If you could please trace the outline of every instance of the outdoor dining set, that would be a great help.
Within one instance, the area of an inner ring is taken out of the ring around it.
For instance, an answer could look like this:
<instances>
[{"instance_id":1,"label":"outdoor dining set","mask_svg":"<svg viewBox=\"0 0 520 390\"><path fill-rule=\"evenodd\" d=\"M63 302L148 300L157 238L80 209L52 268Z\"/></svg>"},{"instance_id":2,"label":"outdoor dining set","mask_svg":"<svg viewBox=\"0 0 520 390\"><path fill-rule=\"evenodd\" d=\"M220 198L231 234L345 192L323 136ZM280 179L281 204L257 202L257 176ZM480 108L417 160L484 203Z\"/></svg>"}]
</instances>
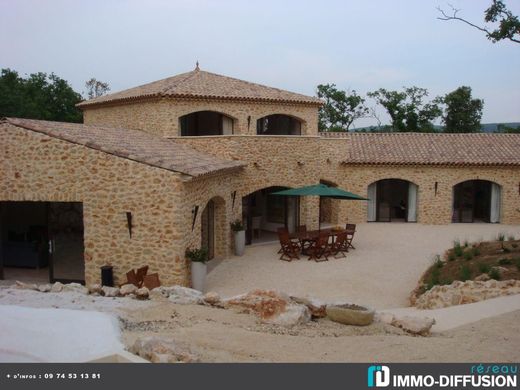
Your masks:
<instances>
[{"instance_id":1,"label":"outdoor dining set","mask_svg":"<svg viewBox=\"0 0 520 390\"><path fill-rule=\"evenodd\" d=\"M332 228L308 231L305 225L297 227L295 232L290 234L287 228L279 228L277 232L280 244L280 260L290 261L300 259L301 254L307 256L309 260L320 261L328 261L330 257L339 258L346 257L346 253L351 249L355 249L352 243L356 228L356 224L347 224L345 228Z\"/></svg>"}]
</instances>

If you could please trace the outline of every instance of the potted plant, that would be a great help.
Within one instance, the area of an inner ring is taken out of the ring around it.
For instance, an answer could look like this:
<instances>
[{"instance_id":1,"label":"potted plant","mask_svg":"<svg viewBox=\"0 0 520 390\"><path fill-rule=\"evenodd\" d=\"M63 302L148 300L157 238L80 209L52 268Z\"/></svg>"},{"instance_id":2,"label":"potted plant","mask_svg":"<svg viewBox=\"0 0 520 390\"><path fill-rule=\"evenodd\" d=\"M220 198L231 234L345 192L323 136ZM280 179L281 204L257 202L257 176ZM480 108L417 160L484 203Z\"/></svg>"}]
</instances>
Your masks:
<instances>
[{"instance_id":1,"label":"potted plant","mask_svg":"<svg viewBox=\"0 0 520 390\"><path fill-rule=\"evenodd\" d=\"M197 290L203 292L204 288L207 271L207 267L208 253L207 248L203 247L199 249L192 249L188 248L186 251L186 256L191 262L191 271L192 287Z\"/></svg>"},{"instance_id":2,"label":"potted plant","mask_svg":"<svg viewBox=\"0 0 520 390\"><path fill-rule=\"evenodd\" d=\"M239 219L238 219L231 223L231 228L234 233L235 247L235 255L238 256L242 256L244 252L245 248L245 233L244 226L241 220Z\"/></svg>"}]
</instances>

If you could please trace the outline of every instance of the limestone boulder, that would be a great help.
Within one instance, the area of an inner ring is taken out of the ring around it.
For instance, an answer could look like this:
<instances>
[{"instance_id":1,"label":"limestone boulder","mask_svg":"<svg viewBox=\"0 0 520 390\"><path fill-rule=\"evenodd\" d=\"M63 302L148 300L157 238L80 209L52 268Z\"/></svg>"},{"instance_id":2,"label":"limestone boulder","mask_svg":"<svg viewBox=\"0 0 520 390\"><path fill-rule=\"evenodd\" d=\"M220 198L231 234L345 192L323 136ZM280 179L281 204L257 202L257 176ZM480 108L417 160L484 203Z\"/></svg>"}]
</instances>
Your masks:
<instances>
[{"instance_id":1,"label":"limestone boulder","mask_svg":"<svg viewBox=\"0 0 520 390\"><path fill-rule=\"evenodd\" d=\"M25 283L20 281L16 281L13 287L18 289L22 289L29 290L39 291L38 286L37 284L29 283Z\"/></svg>"},{"instance_id":2,"label":"limestone boulder","mask_svg":"<svg viewBox=\"0 0 520 390\"><path fill-rule=\"evenodd\" d=\"M312 318L322 318L326 317L326 310L327 304L317 299L313 298L303 297L299 297L291 296L291 300L296 303L302 305L306 306L309 310Z\"/></svg>"},{"instance_id":3,"label":"limestone boulder","mask_svg":"<svg viewBox=\"0 0 520 390\"><path fill-rule=\"evenodd\" d=\"M158 336L148 336L146 337L142 337L136 340L130 349L131 352L143 358L155 363L191 363L201 361L197 354L193 352L191 348L185 344Z\"/></svg>"},{"instance_id":4,"label":"limestone boulder","mask_svg":"<svg viewBox=\"0 0 520 390\"><path fill-rule=\"evenodd\" d=\"M374 316L374 320L375 322L379 322L391 325L394 320L395 316L391 313L381 312L376 312Z\"/></svg>"},{"instance_id":5,"label":"limestone boulder","mask_svg":"<svg viewBox=\"0 0 520 390\"><path fill-rule=\"evenodd\" d=\"M147 287L142 287L138 289L133 293L137 299L144 300L149 298L150 291L149 290Z\"/></svg>"},{"instance_id":6,"label":"limestone boulder","mask_svg":"<svg viewBox=\"0 0 520 390\"><path fill-rule=\"evenodd\" d=\"M221 300L221 298L219 294L215 292L209 292L205 294L204 293L203 299L204 303L212 306L216 306L220 304Z\"/></svg>"},{"instance_id":7,"label":"limestone boulder","mask_svg":"<svg viewBox=\"0 0 520 390\"><path fill-rule=\"evenodd\" d=\"M120 295L120 289L116 287L103 286L102 289L103 295L106 297L116 297Z\"/></svg>"},{"instance_id":8,"label":"limestone boulder","mask_svg":"<svg viewBox=\"0 0 520 390\"><path fill-rule=\"evenodd\" d=\"M185 287L179 286L171 286L168 291L168 300L173 303L178 304L203 304L203 295L200 291L193 289Z\"/></svg>"},{"instance_id":9,"label":"limestone boulder","mask_svg":"<svg viewBox=\"0 0 520 390\"><path fill-rule=\"evenodd\" d=\"M89 285L88 290L89 290L89 294L96 295L101 295L103 290L102 291L102 286L99 284L91 284L93 285Z\"/></svg>"},{"instance_id":10,"label":"limestone boulder","mask_svg":"<svg viewBox=\"0 0 520 390\"><path fill-rule=\"evenodd\" d=\"M428 335L432 326L435 324L435 319L427 317L404 316L402 317L398 317L393 319L391 325L398 327L409 333L420 335Z\"/></svg>"},{"instance_id":11,"label":"limestone boulder","mask_svg":"<svg viewBox=\"0 0 520 390\"><path fill-rule=\"evenodd\" d=\"M88 288L78 283L71 283L67 284L64 284L62 290L62 291L67 292L73 292L88 295L89 291Z\"/></svg>"},{"instance_id":12,"label":"limestone boulder","mask_svg":"<svg viewBox=\"0 0 520 390\"><path fill-rule=\"evenodd\" d=\"M232 297L222 301L222 306L232 308L240 312L255 314L259 318L262 323L274 324L284 326L292 326L305 323L309 321L311 317L310 310L304 305L298 304L292 301L288 295L272 290L255 290L248 293Z\"/></svg>"},{"instance_id":13,"label":"limestone boulder","mask_svg":"<svg viewBox=\"0 0 520 390\"><path fill-rule=\"evenodd\" d=\"M51 290L51 292L56 293L58 293L62 291L64 285L60 282L56 282L52 285Z\"/></svg>"},{"instance_id":14,"label":"limestone boulder","mask_svg":"<svg viewBox=\"0 0 520 390\"><path fill-rule=\"evenodd\" d=\"M126 296L130 294L135 294L138 289L138 287L133 284L126 284L120 287L120 293L121 295Z\"/></svg>"},{"instance_id":15,"label":"limestone boulder","mask_svg":"<svg viewBox=\"0 0 520 390\"><path fill-rule=\"evenodd\" d=\"M38 286L38 290L41 292L50 292L52 287L52 285L48 283L46 284L42 284Z\"/></svg>"}]
</instances>

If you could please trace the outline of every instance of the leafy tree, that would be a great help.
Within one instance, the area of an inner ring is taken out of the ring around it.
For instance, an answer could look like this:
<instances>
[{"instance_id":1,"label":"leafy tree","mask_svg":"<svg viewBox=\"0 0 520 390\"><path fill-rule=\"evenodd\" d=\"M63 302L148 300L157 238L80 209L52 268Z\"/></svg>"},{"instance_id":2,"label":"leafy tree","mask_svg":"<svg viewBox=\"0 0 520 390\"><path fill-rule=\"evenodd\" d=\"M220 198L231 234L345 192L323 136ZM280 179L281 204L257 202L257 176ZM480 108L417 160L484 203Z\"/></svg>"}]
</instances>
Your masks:
<instances>
[{"instance_id":1,"label":"leafy tree","mask_svg":"<svg viewBox=\"0 0 520 390\"><path fill-rule=\"evenodd\" d=\"M518 16L513 15L511 11L507 8L503 1L499 0L493 0L491 6L484 12L484 19L486 23L495 23L495 29L491 30L492 27L481 27L458 16L459 9L457 9L451 6L451 15L439 7L437 8L442 15L442 17L438 17L438 19L446 21L453 20L460 21L469 25L472 27L484 32L488 39L495 43L502 40L508 40L516 43L520 43L520 21Z\"/></svg>"},{"instance_id":2,"label":"leafy tree","mask_svg":"<svg viewBox=\"0 0 520 390\"><path fill-rule=\"evenodd\" d=\"M466 133L481 132L481 119L484 101L480 99L473 99L471 95L472 91L470 87L466 86L462 86L442 97L442 101L446 106L444 111L443 122L445 126L445 132L452 133Z\"/></svg>"},{"instance_id":3,"label":"leafy tree","mask_svg":"<svg viewBox=\"0 0 520 390\"><path fill-rule=\"evenodd\" d=\"M398 132L434 132L434 126L432 122L442 114L439 104L438 97L430 102L423 102L424 98L428 96L428 92L426 89L413 86L408 88L404 88L402 92L398 91L389 91L383 88L372 92L368 92L368 96L374 98L376 102L385 108L391 119L392 130Z\"/></svg>"},{"instance_id":4,"label":"leafy tree","mask_svg":"<svg viewBox=\"0 0 520 390\"><path fill-rule=\"evenodd\" d=\"M86 82L85 86L87 90L87 95L89 99L91 99L104 95L108 92L110 91L110 89L109 84L98 80L94 78L92 78Z\"/></svg>"},{"instance_id":5,"label":"leafy tree","mask_svg":"<svg viewBox=\"0 0 520 390\"><path fill-rule=\"evenodd\" d=\"M25 79L19 76L16 71L8 69L2 69L0 76L0 117L8 116L26 118L72 122L82 122L82 112L74 106L82 100L81 95L73 90L67 81L60 78L53 73L49 75L40 72L31 74Z\"/></svg>"},{"instance_id":6,"label":"leafy tree","mask_svg":"<svg viewBox=\"0 0 520 390\"><path fill-rule=\"evenodd\" d=\"M320 131L348 131L353 122L368 115L369 111L365 104L365 99L358 95L355 90L349 91L338 90L335 84L321 84L317 86L317 96L326 102L319 110L318 125Z\"/></svg>"}]
</instances>

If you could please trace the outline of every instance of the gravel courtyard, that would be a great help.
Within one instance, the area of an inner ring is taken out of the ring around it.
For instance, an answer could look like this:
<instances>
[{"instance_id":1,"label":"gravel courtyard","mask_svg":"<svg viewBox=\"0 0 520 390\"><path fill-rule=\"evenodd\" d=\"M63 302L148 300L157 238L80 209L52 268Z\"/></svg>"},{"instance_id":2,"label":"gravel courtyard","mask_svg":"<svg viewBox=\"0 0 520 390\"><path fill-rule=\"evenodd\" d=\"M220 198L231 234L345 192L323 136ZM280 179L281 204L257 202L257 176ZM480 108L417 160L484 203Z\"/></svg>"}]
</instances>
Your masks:
<instances>
[{"instance_id":1,"label":"gravel courtyard","mask_svg":"<svg viewBox=\"0 0 520 390\"><path fill-rule=\"evenodd\" d=\"M270 244L247 247L244 256L215 261L210 267L206 287L206 291L215 291L224 296L229 296L246 292L253 288L266 289L274 289L302 296L306 295L331 301L345 301L367 305L377 309L384 309L408 306L408 297L422 274L431 263L435 254L441 254L452 245L455 239L472 241L495 239L498 233L520 237L520 226L488 224L456 224L435 226L429 225L398 223L367 223L358 225L356 235L353 243L356 249L349 252L346 258L337 259L331 258L330 261L317 263L302 256L300 260L291 262L280 261L277 253L279 244Z\"/></svg>"}]
</instances>

